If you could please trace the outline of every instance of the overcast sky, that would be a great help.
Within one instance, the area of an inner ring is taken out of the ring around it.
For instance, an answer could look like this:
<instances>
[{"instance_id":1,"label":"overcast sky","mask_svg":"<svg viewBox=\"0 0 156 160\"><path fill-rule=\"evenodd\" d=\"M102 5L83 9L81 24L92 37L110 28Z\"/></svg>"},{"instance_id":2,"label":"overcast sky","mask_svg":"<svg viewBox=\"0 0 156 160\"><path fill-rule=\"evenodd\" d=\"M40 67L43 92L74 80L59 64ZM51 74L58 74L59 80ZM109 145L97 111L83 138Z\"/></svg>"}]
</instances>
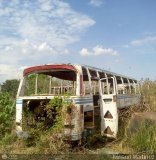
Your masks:
<instances>
[{"instance_id":1,"label":"overcast sky","mask_svg":"<svg viewBox=\"0 0 156 160\"><path fill-rule=\"evenodd\" d=\"M23 69L28 66L53 63L72 63L85 64L101 68L129 76L133 77L139 80L142 78L156 79L156 0L0 0L0 83L4 82L7 79L19 78Z\"/></svg>"}]
</instances>

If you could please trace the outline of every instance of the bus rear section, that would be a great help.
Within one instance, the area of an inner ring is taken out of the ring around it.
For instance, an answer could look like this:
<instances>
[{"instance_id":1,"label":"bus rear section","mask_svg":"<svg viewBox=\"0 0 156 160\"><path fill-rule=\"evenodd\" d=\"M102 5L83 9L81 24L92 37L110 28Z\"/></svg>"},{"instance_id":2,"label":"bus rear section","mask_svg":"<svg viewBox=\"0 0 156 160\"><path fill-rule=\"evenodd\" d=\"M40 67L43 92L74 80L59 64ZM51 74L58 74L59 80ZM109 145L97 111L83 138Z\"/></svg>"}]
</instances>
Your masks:
<instances>
[{"instance_id":1,"label":"bus rear section","mask_svg":"<svg viewBox=\"0 0 156 160\"><path fill-rule=\"evenodd\" d=\"M111 78L104 78L100 79L100 84L101 104L100 102L101 108L101 133L102 135L106 135L107 137L116 138L117 133L118 129L118 116L116 100L116 93L115 82L114 77L109 77Z\"/></svg>"},{"instance_id":2,"label":"bus rear section","mask_svg":"<svg viewBox=\"0 0 156 160\"><path fill-rule=\"evenodd\" d=\"M118 129L118 122L120 109L124 109L134 105L138 105L140 102L140 89L139 85L136 80L120 76L116 75L118 76L112 76L100 79L100 93L101 97L100 101L101 113L101 134L111 138L115 138L117 137Z\"/></svg>"}]
</instances>

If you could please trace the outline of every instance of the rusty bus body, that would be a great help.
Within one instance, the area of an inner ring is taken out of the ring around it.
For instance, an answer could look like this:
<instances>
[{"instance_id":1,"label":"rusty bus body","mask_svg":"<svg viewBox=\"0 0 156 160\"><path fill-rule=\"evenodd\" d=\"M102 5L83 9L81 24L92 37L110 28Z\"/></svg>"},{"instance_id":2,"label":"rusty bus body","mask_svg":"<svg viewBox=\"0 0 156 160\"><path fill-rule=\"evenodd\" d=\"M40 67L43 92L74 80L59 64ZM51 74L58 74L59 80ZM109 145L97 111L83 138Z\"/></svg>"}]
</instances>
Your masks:
<instances>
[{"instance_id":1,"label":"rusty bus body","mask_svg":"<svg viewBox=\"0 0 156 160\"><path fill-rule=\"evenodd\" d=\"M17 132L21 134L25 132L23 129L23 117L22 117L24 108L29 106L32 109L34 105L39 106L43 102L47 102L57 96L61 96L63 100L63 95L68 92L70 96L68 96L68 100L72 102L72 106L71 111L73 116L69 125L68 119L64 121L64 136L73 141L78 141L84 138L86 131L92 131L100 133L105 136L110 137L116 138L118 130L118 111L123 108L133 105L138 104L140 100L140 96L139 85L137 80L118 74L104 70L88 66L83 65L65 64L53 64L47 65L36 66L25 69L23 73L23 77L20 83L17 95L16 104L16 128ZM44 76L45 86L40 85L43 84L43 78ZM39 89L39 85L43 87L43 89ZM28 83L31 79L31 84ZM31 76L35 77L34 80ZM42 76L41 80L38 79ZM28 90L31 88L30 93Z\"/></svg>"}]
</instances>

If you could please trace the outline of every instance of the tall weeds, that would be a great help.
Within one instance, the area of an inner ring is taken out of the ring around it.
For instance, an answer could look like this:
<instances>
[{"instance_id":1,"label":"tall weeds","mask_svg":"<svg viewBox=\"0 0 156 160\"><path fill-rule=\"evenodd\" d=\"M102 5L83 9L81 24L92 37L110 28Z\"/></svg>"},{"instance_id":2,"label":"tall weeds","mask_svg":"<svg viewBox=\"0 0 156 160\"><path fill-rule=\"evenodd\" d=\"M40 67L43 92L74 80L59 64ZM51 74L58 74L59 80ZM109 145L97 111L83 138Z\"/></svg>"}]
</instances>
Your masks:
<instances>
[{"instance_id":1,"label":"tall weeds","mask_svg":"<svg viewBox=\"0 0 156 160\"><path fill-rule=\"evenodd\" d=\"M129 147L131 147L133 150L133 152L138 153L142 153L155 154L156 152L156 126L154 125L149 125L149 124L145 122L143 123L142 123L140 127L139 127L137 132L136 133L131 135L131 138L130 136L128 142L127 140Z\"/></svg>"},{"instance_id":2,"label":"tall weeds","mask_svg":"<svg viewBox=\"0 0 156 160\"><path fill-rule=\"evenodd\" d=\"M141 91L142 95L141 96L141 101L139 105L137 106L133 106L127 109L122 110L119 114L120 114L119 123L119 128L118 137L122 140L117 143L117 147L115 144L116 149L120 150L123 153L147 153L151 154L156 153L156 125L154 124L149 124L146 122L141 123L140 128L139 126L138 131L132 134L131 135L127 134L127 130L129 119L130 121L131 115L135 112L139 112L156 111L156 82L145 80L142 84Z\"/></svg>"}]
</instances>

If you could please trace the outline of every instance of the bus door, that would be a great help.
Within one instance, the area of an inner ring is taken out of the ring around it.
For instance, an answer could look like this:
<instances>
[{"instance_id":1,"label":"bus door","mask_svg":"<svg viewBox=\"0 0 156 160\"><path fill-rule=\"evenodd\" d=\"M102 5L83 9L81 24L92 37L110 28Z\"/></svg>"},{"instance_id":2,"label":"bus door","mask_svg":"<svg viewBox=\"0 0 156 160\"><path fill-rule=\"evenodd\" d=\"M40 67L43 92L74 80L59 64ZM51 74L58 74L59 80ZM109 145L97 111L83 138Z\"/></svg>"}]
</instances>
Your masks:
<instances>
[{"instance_id":1,"label":"bus door","mask_svg":"<svg viewBox=\"0 0 156 160\"><path fill-rule=\"evenodd\" d=\"M114 77L106 77L108 78L104 78L100 79L100 96L101 94L100 103L101 121L101 134L106 136L109 137L116 138L117 133L118 129L118 115L117 111L116 96L116 90L115 81Z\"/></svg>"}]
</instances>

